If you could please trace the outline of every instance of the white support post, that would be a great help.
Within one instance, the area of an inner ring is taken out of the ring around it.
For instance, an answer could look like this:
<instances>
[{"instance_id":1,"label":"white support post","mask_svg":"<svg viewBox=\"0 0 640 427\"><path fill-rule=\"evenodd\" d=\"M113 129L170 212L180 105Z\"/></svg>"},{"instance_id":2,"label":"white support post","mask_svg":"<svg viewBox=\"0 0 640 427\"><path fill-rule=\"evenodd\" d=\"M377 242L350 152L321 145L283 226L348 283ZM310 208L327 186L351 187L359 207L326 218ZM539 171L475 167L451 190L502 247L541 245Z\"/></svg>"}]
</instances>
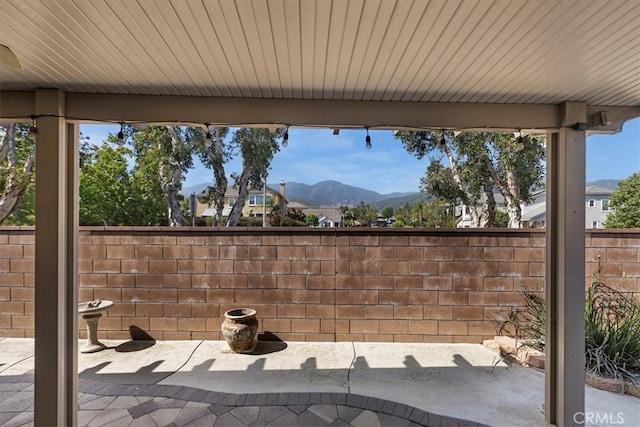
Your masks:
<instances>
[{"instance_id":1,"label":"white support post","mask_svg":"<svg viewBox=\"0 0 640 427\"><path fill-rule=\"evenodd\" d=\"M77 328L77 296L75 291L77 284L77 208L77 171L75 167L77 156L77 137L67 139L64 117L65 107L65 94L57 89L43 89L36 92L35 104L37 120L36 161L37 166L36 181L35 286L35 398L34 425L77 425Z\"/></svg>"},{"instance_id":2,"label":"white support post","mask_svg":"<svg viewBox=\"0 0 640 427\"><path fill-rule=\"evenodd\" d=\"M584 406L585 344L584 327L585 269L585 183L586 131L577 124L586 123L586 104L570 102L561 106L561 130L549 134L547 144L547 213L546 236L546 299L547 303L546 322L545 415L547 422L561 426L577 425L583 420Z\"/></svg>"}]
</instances>

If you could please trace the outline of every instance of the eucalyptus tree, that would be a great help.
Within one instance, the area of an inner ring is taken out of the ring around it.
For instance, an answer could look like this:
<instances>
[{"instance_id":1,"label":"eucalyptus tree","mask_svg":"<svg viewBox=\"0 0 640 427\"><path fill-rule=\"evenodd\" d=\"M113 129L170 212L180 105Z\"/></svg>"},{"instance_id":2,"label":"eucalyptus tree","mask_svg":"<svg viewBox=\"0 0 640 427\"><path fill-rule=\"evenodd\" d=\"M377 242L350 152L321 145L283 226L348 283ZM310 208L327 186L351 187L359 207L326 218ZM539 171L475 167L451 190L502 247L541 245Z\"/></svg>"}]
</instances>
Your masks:
<instances>
[{"instance_id":1,"label":"eucalyptus tree","mask_svg":"<svg viewBox=\"0 0 640 427\"><path fill-rule=\"evenodd\" d=\"M23 221L33 223L35 219L35 212L33 200L33 182L35 171L35 140L29 136L30 125L12 123L5 127L0 127L0 225L4 222L17 208L25 193L31 196L30 208L21 215Z\"/></svg>"},{"instance_id":2,"label":"eucalyptus tree","mask_svg":"<svg viewBox=\"0 0 640 427\"><path fill-rule=\"evenodd\" d=\"M397 135L407 151L420 159L429 156L430 162L421 183L422 191L441 200L451 203L461 202L467 207L471 220L471 227L490 227L495 225L496 204L494 190L498 191L505 199L510 227L520 227L521 203L530 201L534 190L542 185L544 170L544 148L543 139L523 136L521 142L511 133L464 132L456 135L452 132L436 131L421 131L419 132L403 132ZM448 165L442 164L446 160Z\"/></svg>"},{"instance_id":3,"label":"eucalyptus tree","mask_svg":"<svg viewBox=\"0 0 640 427\"><path fill-rule=\"evenodd\" d=\"M430 163L424 176L421 180L421 189L427 194L442 200L461 201L467 208L471 217L472 227L479 227L490 226L492 212L491 199L492 201L491 188L484 192L489 194L480 211L477 204L481 199L484 187L487 181L487 169L477 166L483 163L480 158L484 153L477 153L461 138L456 137L452 132L418 131L417 132L403 132L397 135L402 142L406 150L420 159L430 155ZM448 167L441 163L445 159L450 163Z\"/></svg>"},{"instance_id":4,"label":"eucalyptus tree","mask_svg":"<svg viewBox=\"0 0 640 427\"><path fill-rule=\"evenodd\" d=\"M192 156L194 141L201 137L195 128L172 126L150 126L145 129L134 133L132 137L133 143L133 150L137 163L147 163L156 171L155 178L159 185L163 196L167 211L168 222L170 226L182 226L186 224L180 207L179 194L185 174L193 165L193 156Z\"/></svg>"},{"instance_id":5,"label":"eucalyptus tree","mask_svg":"<svg viewBox=\"0 0 640 427\"><path fill-rule=\"evenodd\" d=\"M495 187L504 198L509 219L508 228L519 228L521 220L521 204L532 201L532 192L542 186L545 168L544 162L545 148L543 139L523 135L519 141L512 133L483 133L479 136L484 138L485 144L488 148L485 163Z\"/></svg>"},{"instance_id":6,"label":"eucalyptus tree","mask_svg":"<svg viewBox=\"0 0 640 427\"><path fill-rule=\"evenodd\" d=\"M199 157L204 166L212 169L213 175L213 185L207 188L209 201L213 203L216 211L216 216L214 217L213 226L218 226L222 217L224 208L224 198L228 183L224 166L234 155L234 150L232 145L224 141L229 129L225 127L216 127L212 133L208 128L205 133L200 129L194 130L197 136L194 140L194 146Z\"/></svg>"},{"instance_id":7,"label":"eucalyptus tree","mask_svg":"<svg viewBox=\"0 0 640 427\"><path fill-rule=\"evenodd\" d=\"M231 176L238 191L238 198L232 208L227 221L227 226L237 226L239 223L243 207L248 196L249 188L262 188L265 182L271 162L274 156L279 150L279 145L278 141L284 134L284 130L277 130L272 133L269 129L261 128L240 128L233 133L232 140L232 144L237 147L242 159L242 171L239 173L233 173Z\"/></svg>"}]
</instances>

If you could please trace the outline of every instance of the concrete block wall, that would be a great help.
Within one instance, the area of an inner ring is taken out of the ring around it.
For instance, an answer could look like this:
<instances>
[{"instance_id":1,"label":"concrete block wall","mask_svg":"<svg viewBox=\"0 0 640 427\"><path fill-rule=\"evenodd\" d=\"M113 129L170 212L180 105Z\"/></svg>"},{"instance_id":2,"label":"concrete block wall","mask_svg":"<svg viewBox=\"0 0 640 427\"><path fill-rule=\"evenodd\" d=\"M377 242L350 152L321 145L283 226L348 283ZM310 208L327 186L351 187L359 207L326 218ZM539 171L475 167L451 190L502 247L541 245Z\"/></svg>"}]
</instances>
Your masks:
<instances>
[{"instance_id":1,"label":"concrete block wall","mask_svg":"<svg viewBox=\"0 0 640 427\"><path fill-rule=\"evenodd\" d=\"M255 228L82 227L80 231L80 300L107 299L115 302L100 322L100 338L130 339L129 329L136 326L158 340L221 339L220 326L226 309L249 306L257 310L261 331L270 331L285 340L299 341L478 342L495 334L494 320L502 318L512 308L523 304L517 290L523 287L541 292L544 288L545 234L539 230L466 230ZM32 227L0 227L0 336L33 337L34 287L34 235ZM596 230L587 232L587 276L595 272L600 259L605 283L635 292L640 291L640 231L618 232Z\"/></svg>"}]
</instances>

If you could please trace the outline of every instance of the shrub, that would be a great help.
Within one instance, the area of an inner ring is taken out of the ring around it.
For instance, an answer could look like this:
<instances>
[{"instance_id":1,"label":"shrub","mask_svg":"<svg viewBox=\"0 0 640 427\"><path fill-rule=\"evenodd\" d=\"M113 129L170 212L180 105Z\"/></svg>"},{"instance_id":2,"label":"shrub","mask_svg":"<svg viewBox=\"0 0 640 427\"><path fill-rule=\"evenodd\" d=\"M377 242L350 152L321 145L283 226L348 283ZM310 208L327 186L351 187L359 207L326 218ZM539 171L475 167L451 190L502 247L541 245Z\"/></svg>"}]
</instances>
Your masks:
<instances>
[{"instance_id":1,"label":"shrub","mask_svg":"<svg viewBox=\"0 0 640 427\"><path fill-rule=\"evenodd\" d=\"M585 323L586 367L588 371L604 376L627 379L635 382L640 371L640 305L631 294L621 292L605 285L600 279L599 269L588 290L585 305Z\"/></svg>"},{"instance_id":2,"label":"shrub","mask_svg":"<svg viewBox=\"0 0 640 427\"><path fill-rule=\"evenodd\" d=\"M585 346L586 370L602 376L625 379L637 383L640 373L640 304L632 294L613 289L601 282L600 266L587 291L585 301ZM546 306L544 299L537 293L522 288L519 292L525 301L524 308L512 309L505 320L496 322L498 335L511 328L515 337L526 340L529 345L540 350L544 350L545 338Z\"/></svg>"},{"instance_id":3,"label":"shrub","mask_svg":"<svg viewBox=\"0 0 640 427\"><path fill-rule=\"evenodd\" d=\"M287 227L296 226L305 226L307 225L303 222L299 221L294 218L287 216L286 216L281 219L280 224L282 226L289 226Z\"/></svg>"},{"instance_id":4,"label":"shrub","mask_svg":"<svg viewBox=\"0 0 640 427\"><path fill-rule=\"evenodd\" d=\"M503 334L512 335L525 341L527 345L541 351L544 351L545 339L546 306L544 300L540 294L523 288L518 291L525 301L525 308L513 308L508 314L507 319L496 321L496 330L498 335ZM508 333L511 328L512 333Z\"/></svg>"}]
</instances>

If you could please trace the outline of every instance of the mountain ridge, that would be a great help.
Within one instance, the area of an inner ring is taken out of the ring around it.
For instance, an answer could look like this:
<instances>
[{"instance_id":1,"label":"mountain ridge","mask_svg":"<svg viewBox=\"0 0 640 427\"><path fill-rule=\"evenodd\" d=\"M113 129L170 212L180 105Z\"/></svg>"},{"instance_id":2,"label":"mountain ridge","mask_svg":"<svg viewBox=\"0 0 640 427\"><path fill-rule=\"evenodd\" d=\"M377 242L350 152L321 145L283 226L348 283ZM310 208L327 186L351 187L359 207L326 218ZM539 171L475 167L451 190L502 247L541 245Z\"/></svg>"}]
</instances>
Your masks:
<instances>
[{"instance_id":1,"label":"mountain ridge","mask_svg":"<svg viewBox=\"0 0 640 427\"><path fill-rule=\"evenodd\" d=\"M382 194L375 191L347 184L333 180L325 180L312 184L305 184L292 181L285 184L285 196L289 202L296 202L311 208L316 208L322 206L338 206L342 205L355 206L363 202L369 204L378 210L382 210L386 207L393 207L394 209L407 204L412 205L419 201L423 201L427 198L422 192L397 192ZM596 185L602 187L615 189L619 180L615 179L601 179L587 182L586 186ZM198 194L206 190L209 184L203 183L195 186L185 187L180 194L187 195L194 193ZM279 189L280 183L267 183L270 188Z\"/></svg>"},{"instance_id":2,"label":"mountain ridge","mask_svg":"<svg viewBox=\"0 0 640 427\"><path fill-rule=\"evenodd\" d=\"M371 204L375 207L380 204L385 204L381 207L392 206L384 202L388 200L394 204L399 203L396 207L406 203L407 202L398 202L417 197L422 200L422 194L418 192L397 192L382 194L375 191L342 183L334 180L326 180L313 184L307 184L295 182L286 182L285 187L285 196L289 202L297 202L308 207L314 207L336 205L342 205L353 206L357 205L361 202ZM183 188L181 194L186 195L203 193L210 184L204 183ZM275 189L279 189L280 183L268 183L268 186Z\"/></svg>"}]
</instances>

